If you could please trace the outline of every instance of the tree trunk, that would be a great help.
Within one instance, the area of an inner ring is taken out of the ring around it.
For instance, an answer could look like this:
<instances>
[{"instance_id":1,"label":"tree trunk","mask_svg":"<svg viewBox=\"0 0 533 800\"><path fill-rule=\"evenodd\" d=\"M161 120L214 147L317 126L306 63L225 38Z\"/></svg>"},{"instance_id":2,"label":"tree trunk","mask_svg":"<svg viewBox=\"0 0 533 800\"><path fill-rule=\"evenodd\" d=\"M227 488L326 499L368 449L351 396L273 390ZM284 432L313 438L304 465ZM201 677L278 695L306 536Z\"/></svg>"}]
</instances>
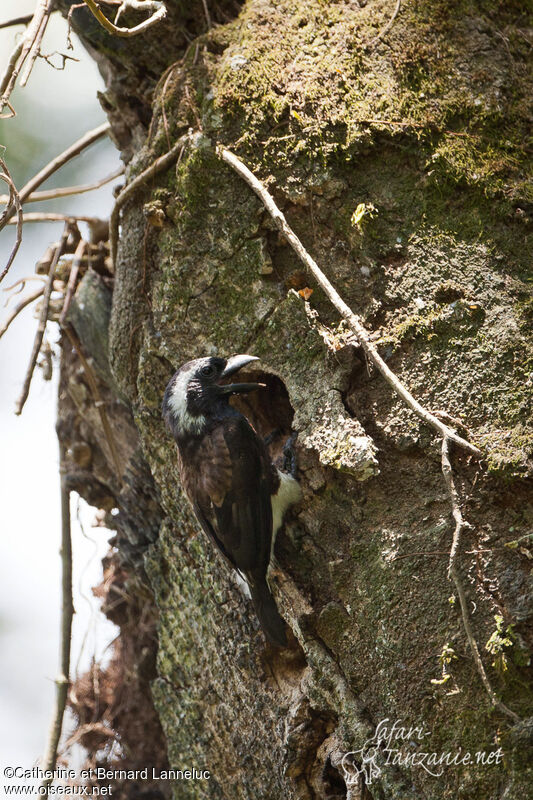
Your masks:
<instances>
[{"instance_id":1,"label":"tree trunk","mask_svg":"<svg viewBox=\"0 0 533 800\"><path fill-rule=\"evenodd\" d=\"M122 563L144 577L157 608L157 662L146 673L173 769L209 769L211 778L158 784L177 798L481 798L524 798L531 783L531 699L526 680L533 608L527 586L531 565L531 435L526 426L531 395L526 236L531 237L532 187L526 181L530 47L524 6L517 2L349 0L258 0L167 1L168 20L127 41L108 35L85 8L73 11L72 24L98 63L108 86L101 99L126 162L128 183L190 131L176 162L148 182L123 205L108 336L95 336L92 308L104 308L108 290L96 275L83 280L94 303L74 304L72 322L99 369L125 471L119 480L96 415L81 433L99 456L72 484L93 502L120 509L115 519ZM251 607L197 525L180 488L175 450L159 411L165 385L179 364L203 354L247 353L261 357L260 376L269 388L241 406L261 434L280 429L273 456L295 430L303 501L290 512L277 543L272 581L277 602L295 637L287 652L267 647ZM485 457L479 462L454 448L452 459L462 512L468 523L457 558L473 630L487 674L498 697L524 722L517 723L490 704L465 633L459 599L446 573L453 532L450 498L441 471L440 442L367 363L354 337L282 237L255 194L215 153L217 142L230 148L267 184L291 225L347 303L362 317L389 366L428 409L445 411L462 423ZM63 437L72 446L72 414L87 417L87 398L72 406L73 363L62 384ZM427 766L421 753L458 754L472 762ZM376 727L385 720L392 736L373 751ZM139 769L146 765L141 745L131 756ZM130 10L120 24L134 24L144 17ZM412 729L404 742L397 728Z\"/></svg>"}]
</instances>

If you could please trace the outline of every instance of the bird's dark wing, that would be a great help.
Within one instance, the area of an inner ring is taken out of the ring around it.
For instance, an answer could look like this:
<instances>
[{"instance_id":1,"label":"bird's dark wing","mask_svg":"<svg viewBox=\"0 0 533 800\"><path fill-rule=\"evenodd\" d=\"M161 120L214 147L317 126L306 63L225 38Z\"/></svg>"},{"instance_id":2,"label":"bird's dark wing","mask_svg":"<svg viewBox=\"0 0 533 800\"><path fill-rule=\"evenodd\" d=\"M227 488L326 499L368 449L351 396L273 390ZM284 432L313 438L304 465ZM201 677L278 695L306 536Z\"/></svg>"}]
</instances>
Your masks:
<instances>
[{"instance_id":1,"label":"bird's dark wing","mask_svg":"<svg viewBox=\"0 0 533 800\"><path fill-rule=\"evenodd\" d=\"M272 531L271 494L276 491L279 480L263 443L245 418L240 415L223 419L199 442L190 442L188 447L181 445L179 462L182 483L192 503L194 511L204 531L231 565L242 573L248 581L255 610L268 639L278 646L286 646L285 624L277 609L266 579L270 555Z\"/></svg>"},{"instance_id":2,"label":"bird's dark wing","mask_svg":"<svg viewBox=\"0 0 533 800\"><path fill-rule=\"evenodd\" d=\"M251 576L264 576L268 567L272 529L271 493L272 477L272 465L262 441L242 415L224 419L200 441L180 452L180 474L183 486L192 503L195 513L204 530L234 567Z\"/></svg>"},{"instance_id":3,"label":"bird's dark wing","mask_svg":"<svg viewBox=\"0 0 533 800\"><path fill-rule=\"evenodd\" d=\"M223 422L224 437L231 458L231 484L221 504L215 504L213 510L216 521L217 536L231 555L240 570L252 579L259 576L264 577L269 563L272 532L271 488L272 482L272 466L263 442L243 416L229 418Z\"/></svg>"},{"instance_id":4,"label":"bird's dark wing","mask_svg":"<svg viewBox=\"0 0 533 800\"><path fill-rule=\"evenodd\" d=\"M214 520L213 507L222 503L231 486L232 466L229 451L225 441L222 426L217 426L214 430L204 436L200 441L194 440L178 448L178 463L181 483L192 505L194 512L204 531L234 568L237 566L213 527Z\"/></svg>"}]
</instances>

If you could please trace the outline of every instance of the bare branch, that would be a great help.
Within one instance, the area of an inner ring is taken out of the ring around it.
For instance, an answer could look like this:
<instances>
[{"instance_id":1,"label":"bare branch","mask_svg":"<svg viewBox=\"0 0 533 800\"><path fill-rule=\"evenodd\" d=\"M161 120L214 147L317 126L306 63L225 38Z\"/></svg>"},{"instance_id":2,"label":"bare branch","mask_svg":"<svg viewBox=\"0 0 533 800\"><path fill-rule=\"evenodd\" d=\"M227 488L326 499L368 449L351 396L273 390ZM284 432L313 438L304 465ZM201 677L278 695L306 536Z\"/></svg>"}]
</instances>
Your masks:
<instances>
[{"instance_id":1,"label":"bare branch","mask_svg":"<svg viewBox=\"0 0 533 800\"><path fill-rule=\"evenodd\" d=\"M53 0L38 0L35 11L23 37L12 53L5 73L0 84L0 91L2 95L0 99L0 113L9 103L9 99L15 85L18 76L28 56L32 53L33 62L36 56L40 42L50 14ZM37 50L34 57L34 46L37 42Z\"/></svg>"},{"instance_id":2,"label":"bare branch","mask_svg":"<svg viewBox=\"0 0 533 800\"><path fill-rule=\"evenodd\" d=\"M441 435L448 438L472 454L479 457L481 453L479 449L461 437L452 429L440 421L414 398L383 360L358 316L354 314L310 255L289 225L272 197L265 187L235 154L220 145L216 148L219 156L239 174L261 199L277 226L289 242L301 260L307 267L343 318L345 318L356 335L361 346L369 359L376 367L392 388L402 399L420 418Z\"/></svg>"},{"instance_id":3,"label":"bare branch","mask_svg":"<svg viewBox=\"0 0 533 800\"><path fill-rule=\"evenodd\" d=\"M62 71L65 69L66 63L69 60L74 62L79 63L79 59L56 50L51 53L47 54L40 52L39 57L41 58L53 69L57 71ZM53 62L52 58L55 54L60 57L62 61L60 66L58 66Z\"/></svg>"},{"instance_id":4,"label":"bare branch","mask_svg":"<svg viewBox=\"0 0 533 800\"><path fill-rule=\"evenodd\" d=\"M49 177L70 160L78 155L85 149L96 141L109 133L110 129L110 125L106 122L85 134L62 153L57 156L51 161L38 173L26 183L19 193L21 203L24 204L29 196Z\"/></svg>"},{"instance_id":5,"label":"bare branch","mask_svg":"<svg viewBox=\"0 0 533 800\"><path fill-rule=\"evenodd\" d=\"M212 26L211 20L207 3L207 0L202 0L202 3L207 25L207 29L210 30Z\"/></svg>"},{"instance_id":6,"label":"bare branch","mask_svg":"<svg viewBox=\"0 0 533 800\"><path fill-rule=\"evenodd\" d=\"M180 153L190 139L190 132L180 137L172 149L162 156L157 159L145 170L141 173L121 191L117 199L110 218L110 247L112 262L116 264L116 257L118 241L118 236L119 216L120 210L129 199L151 178L165 169L178 158Z\"/></svg>"},{"instance_id":7,"label":"bare branch","mask_svg":"<svg viewBox=\"0 0 533 800\"><path fill-rule=\"evenodd\" d=\"M43 295L43 303L29 364L21 393L16 403L15 410L16 415L20 415L27 399L35 366L41 346L46 325L50 298L53 286L55 272L59 259L63 252L66 246L70 229L69 223L66 221L61 239L55 251L54 256L51 262L46 285L45 284Z\"/></svg>"},{"instance_id":8,"label":"bare branch","mask_svg":"<svg viewBox=\"0 0 533 800\"><path fill-rule=\"evenodd\" d=\"M155 13L146 20L139 24L131 28L118 27L109 20L103 13L94 0L84 0L85 3L102 26L110 33L125 38L134 36L145 31L166 17L167 12L164 5L158 4L159 8ZM153 2L151 5L154 6Z\"/></svg>"},{"instance_id":9,"label":"bare branch","mask_svg":"<svg viewBox=\"0 0 533 800\"><path fill-rule=\"evenodd\" d=\"M68 187L62 187L54 189L38 191L33 192L30 196L26 198L25 203L37 202L86 193L100 188L125 173L123 165L112 173L101 179L92 183ZM0 202L7 202L7 195L0 195Z\"/></svg>"},{"instance_id":10,"label":"bare branch","mask_svg":"<svg viewBox=\"0 0 533 800\"><path fill-rule=\"evenodd\" d=\"M10 292L18 286L20 286L17 292L12 293L15 295L19 293L24 290L27 281L46 281L45 277L41 275L30 275L19 279L14 283L10 286L3 289L4 292ZM4 305L7 306L11 298L8 298Z\"/></svg>"},{"instance_id":11,"label":"bare branch","mask_svg":"<svg viewBox=\"0 0 533 800\"><path fill-rule=\"evenodd\" d=\"M87 222L90 225L97 225L104 224L105 221L100 218L75 214L66 214L51 212L52 213L40 212L30 212L23 215L22 219L24 223L36 222L75 221ZM15 224L16 220L10 220L8 224Z\"/></svg>"},{"instance_id":12,"label":"bare branch","mask_svg":"<svg viewBox=\"0 0 533 800\"><path fill-rule=\"evenodd\" d=\"M20 81L20 86L23 87L26 85L32 71L35 62L40 52L40 47L49 19L52 10L53 0L45 0L45 9L39 26L28 55L28 62Z\"/></svg>"},{"instance_id":13,"label":"bare branch","mask_svg":"<svg viewBox=\"0 0 533 800\"><path fill-rule=\"evenodd\" d=\"M459 599L461 610L463 625L476 667L493 706L515 722L519 722L519 717L502 702L496 696L485 670L471 625L467 601L461 579L455 562L460 540L461 531L468 524L463 519L459 504L458 494L455 486L449 454L449 437L444 436L442 441L441 458L442 470L450 498L452 509L452 514L456 524L454 532L449 564L448 577L453 580Z\"/></svg>"},{"instance_id":14,"label":"bare branch","mask_svg":"<svg viewBox=\"0 0 533 800\"><path fill-rule=\"evenodd\" d=\"M70 503L70 494L66 480L65 453L64 445L60 444L61 516L61 548L60 552L62 565L62 596L59 675L56 679L56 703L44 756L42 762L42 769L53 775L57 757L57 750L61 734L69 684L72 620L74 611L72 593L72 553ZM42 781L42 786L49 787L52 781L51 777Z\"/></svg>"},{"instance_id":15,"label":"bare branch","mask_svg":"<svg viewBox=\"0 0 533 800\"><path fill-rule=\"evenodd\" d=\"M0 118L7 118L15 115L14 109L9 102L8 98L11 93L7 91L12 79L18 61L24 46L24 38L15 45L15 46L11 54L2 78L0 80ZM1 113L6 104L9 108L11 113L6 115Z\"/></svg>"},{"instance_id":16,"label":"bare branch","mask_svg":"<svg viewBox=\"0 0 533 800\"><path fill-rule=\"evenodd\" d=\"M9 27L25 24L27 24L32 20L33 14L27 15L11 19L4 22L0 23L0 29L3 29Z\"/></svg>"},{"instance_id":17,"label":"bare branch","mask_svg":"<svg viewBox=\"0 0 533 800\"><path fill-rule=\"evenodd\" d=\"M39 297L43 295L45 290L45 286L40 286L40 287L24 298L17 304L0 329L0 338L4 335L14 320L22 310Z\"/></svg>"},{"instance_id":18,"label":"bare branch","mask_svg":"<svg viewBox=\"0 0 533 800\"><path fill-rule=\"evenodd\" d=\"M4 161L0 158L0 168L4 171L0 173L0 179L9 185L9 193L6 208L0 219L0 230L6 225L9 219L16 213L17 217L16 222L17 227L15 244L12 249L6 265L0 276L0 283L7 274L12 264L20 246L22 239L23 216L20 196L17 190L7 167Z\"/></svg>"},{"instance_id":19,"label":"bare branch","mask_svg":"<svg viewBox=\"0 0 533 800\"><path fill-rule=\"evenodd\" d=\"M459 547L462 530L470 525L463 518L459 503L459 497L456 488L449 456L449 441L447 435L442 438L441 458L442 470L452 506L452 515L455 523L455 527L452 542L452 546L450 552L448 570L448 579L450 579L455 565L456 557Z\"/></svg>"}]
</instances>

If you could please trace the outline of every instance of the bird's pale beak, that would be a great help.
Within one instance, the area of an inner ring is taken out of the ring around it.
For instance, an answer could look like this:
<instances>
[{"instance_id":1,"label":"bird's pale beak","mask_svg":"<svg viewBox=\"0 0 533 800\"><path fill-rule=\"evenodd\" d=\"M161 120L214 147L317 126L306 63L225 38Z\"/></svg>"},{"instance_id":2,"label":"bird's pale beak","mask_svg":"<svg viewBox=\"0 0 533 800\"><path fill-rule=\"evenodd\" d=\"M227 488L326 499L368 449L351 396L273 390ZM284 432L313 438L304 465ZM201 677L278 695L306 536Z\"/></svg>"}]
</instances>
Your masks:
<instances>
[{"instance_id":1,"label":"bird's pale beak","mask_svg":"<svg viewBox=\"0 0 533 800\"><path fill-rule=\"evenodd\" d=\"M243 354L230 357L227 361L226 367L219 378L224 379L231 376L250 363L259 360L257 357ZM265 388L265 384L257 383L236 383L234 384L219 385L219 393L226 395L250 392L258 389Z\"/></svg>"}]
</instances>

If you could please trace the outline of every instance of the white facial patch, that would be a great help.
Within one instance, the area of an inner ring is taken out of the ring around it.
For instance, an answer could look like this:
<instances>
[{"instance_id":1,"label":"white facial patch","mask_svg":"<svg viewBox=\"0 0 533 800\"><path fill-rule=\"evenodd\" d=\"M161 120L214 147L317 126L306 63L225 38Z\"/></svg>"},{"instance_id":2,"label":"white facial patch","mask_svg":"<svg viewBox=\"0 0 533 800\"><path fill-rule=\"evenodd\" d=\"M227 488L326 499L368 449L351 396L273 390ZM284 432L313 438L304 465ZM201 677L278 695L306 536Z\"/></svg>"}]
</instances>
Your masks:
<instances>
[{"instance_id":1,"label":"white facial patch","mask_svg":"<svg viewBox=\"0 0 533 800\"><path fill-rule=\"evenodd\" d=\"M169 405L175 417L179 427L184 433L197 434L201 433L206 424L206 418L202 415L195 416L189 413L187 406L187 390L190 379L191 380L194 370L192 369L180 374L174 384L169 401Z\"/></svg>"}]
</instances>

